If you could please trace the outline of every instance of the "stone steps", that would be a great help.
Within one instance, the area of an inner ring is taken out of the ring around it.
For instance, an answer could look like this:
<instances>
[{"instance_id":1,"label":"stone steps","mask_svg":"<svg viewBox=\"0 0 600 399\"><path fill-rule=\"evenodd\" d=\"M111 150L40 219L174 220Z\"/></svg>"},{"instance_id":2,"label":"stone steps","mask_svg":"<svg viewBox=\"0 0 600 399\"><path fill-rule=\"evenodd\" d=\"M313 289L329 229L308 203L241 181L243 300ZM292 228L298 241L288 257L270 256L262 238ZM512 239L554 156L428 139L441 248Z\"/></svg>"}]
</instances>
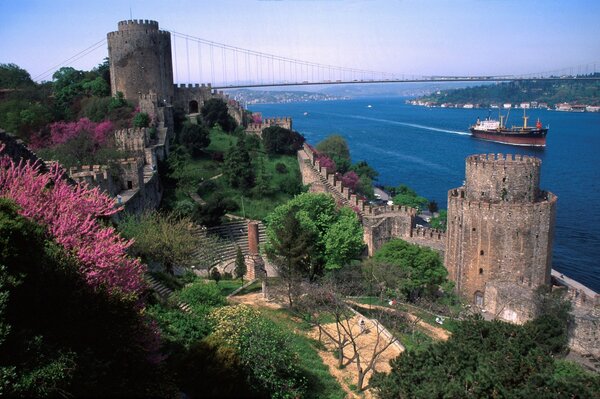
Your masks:
<instances>
[{"instance_id":1,"label":"stone steps","mask_svg":"<svg viewBox=\"0 0 600 399\"><path fill-rule=\"evenodd\" d=\"M146 278L149 283L150 287L156 292L164 299L169 299L174 291L152 276L147 273ZM178 308L187 313L191 313L191 307L189 304L179 301L175 304Z\"/></svg>"}]
</instances>

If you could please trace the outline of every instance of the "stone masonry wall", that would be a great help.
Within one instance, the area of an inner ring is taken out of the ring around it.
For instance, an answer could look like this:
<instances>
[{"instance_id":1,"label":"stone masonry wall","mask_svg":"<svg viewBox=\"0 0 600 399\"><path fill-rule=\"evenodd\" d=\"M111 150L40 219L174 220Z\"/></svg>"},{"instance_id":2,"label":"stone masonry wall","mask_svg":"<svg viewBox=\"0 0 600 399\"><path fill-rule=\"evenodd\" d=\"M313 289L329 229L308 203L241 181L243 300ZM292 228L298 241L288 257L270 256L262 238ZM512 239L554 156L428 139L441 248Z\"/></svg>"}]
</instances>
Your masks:
<instances>
[{"instance_id":1,"label":"stone masonry wall","mask_svg":"<svg viewBox=\"0 0 600 399\"><path fill-rule=\"evenodd\" d=\"M357 211L363 226L363 239L368 248L368 253L371 257L376 250L392 238L400 238L415 244L428 247L443 253L445 236L443 232L432 229L415 229L416 209L399 206L370 206L366 200L360 198L348 188L343 186L342 182L320 165L316 156L316 152L312 147L305 143L302 149L298 150L298 158L303 184L310 185L310 192L323 192L331 194L340 206L347 206Z\"/></svg>"},{"instance_id":2,"label":"stone masonry wall","mask_svg":"<svg viewBox=\"0 0 600 399\"><path fill-rule=\"evenodd\" d=\"M552 194L539 190L539 183L541 160L533 158L498 154L469 156L466 160L466 185L448 192L448 220L445 265L460 294L475 303L477 296L482 297L488 282L509 282L519 284L533 290L541 285L550 285L551 257L557 198Z\"/></svg>"},{"instance_id":3,"label":"stone masonry wall","mask_svg":"<svg viewBox=\"0 0 600 399\"><path fill-rule=\"evenodd\" d=\"M164 100L171 104L173 97L173 76L171 52L171 40L169 31L160 31L158 22L146 20L130 20L118 22L118 31L107 33L112 95L122 91L125 98L132 101L137 101L140 94L147 94L151 90L156 93L160 101Z\"/></svg>"}]
</instances>

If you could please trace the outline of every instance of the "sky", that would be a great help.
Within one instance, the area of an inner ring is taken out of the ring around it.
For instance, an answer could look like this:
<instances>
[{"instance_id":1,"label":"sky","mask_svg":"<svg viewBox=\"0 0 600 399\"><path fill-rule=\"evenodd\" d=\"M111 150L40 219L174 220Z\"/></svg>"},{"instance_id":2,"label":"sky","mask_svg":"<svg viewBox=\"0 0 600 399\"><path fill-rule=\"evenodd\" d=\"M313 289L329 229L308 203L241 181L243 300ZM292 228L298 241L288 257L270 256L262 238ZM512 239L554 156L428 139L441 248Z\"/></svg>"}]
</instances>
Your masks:
<instances>
[{"instance_id":1,"label":"sky","mask_svg":"<svg viewBox=\"0 0 600 399\"><path fill-rule=\"evenodd\" d=\"M169 1L117 0L0 0L0 63L13 63L25 69L37 80L50 80L52 73L68 59L106 38L106 33L117 30L118 21L132 18L158 20L161 29L241 48L329 65L378 71L400 75L489 75L522 74L561 70L582 73L600 69L600 0L543 1L511 0L438 0L387 0L346 0L192 0ZM176 52L175 73L177 82L207 82L218 78L218 72L208 73L208 48L180 38L175 41ZM68 66L88 70L99 64L108 55L106 45L100 42L99 48ZM221 54L231 66L234 55Z\"/></svg>"}]
</instances>

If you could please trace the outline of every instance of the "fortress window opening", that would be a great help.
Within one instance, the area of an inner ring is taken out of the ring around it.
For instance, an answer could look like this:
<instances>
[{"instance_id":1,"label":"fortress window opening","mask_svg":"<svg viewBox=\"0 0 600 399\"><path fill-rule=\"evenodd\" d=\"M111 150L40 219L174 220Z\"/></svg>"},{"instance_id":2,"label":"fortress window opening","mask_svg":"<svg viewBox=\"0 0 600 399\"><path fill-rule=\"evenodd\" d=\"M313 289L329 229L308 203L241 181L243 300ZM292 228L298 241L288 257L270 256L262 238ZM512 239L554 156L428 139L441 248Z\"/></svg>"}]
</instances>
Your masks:
<instances>
[{"instance_id":1,"label":"fortress window opening","mask_svg":"<svg viewBox=\"0 0 600 399\"><path fill-rule=\"evenodd\" d=\"M197 113L199 112L199 108L198 103L196 100L193 100L189 102L189 113Z\"/></svg>"}]
</instances>

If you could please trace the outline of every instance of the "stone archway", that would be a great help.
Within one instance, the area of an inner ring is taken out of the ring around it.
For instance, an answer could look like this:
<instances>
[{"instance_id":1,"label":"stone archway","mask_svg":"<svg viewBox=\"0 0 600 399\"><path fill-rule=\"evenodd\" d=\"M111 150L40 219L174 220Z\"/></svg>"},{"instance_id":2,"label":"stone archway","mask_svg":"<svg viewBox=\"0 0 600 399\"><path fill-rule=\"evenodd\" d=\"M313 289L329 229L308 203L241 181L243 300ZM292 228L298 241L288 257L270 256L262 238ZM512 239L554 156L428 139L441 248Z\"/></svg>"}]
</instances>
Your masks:
<instances>
[{"instance_id":1,"label":"stone archway","mask_svg":"<svg viewBox=\"0 0 600 399\"><path fill-rule=\"evenodd\" d=\"M188 105L190 114L198 113L199 111L199 106L197 101L195 100L191 100Z\"/></svg>"}]
</instances>

